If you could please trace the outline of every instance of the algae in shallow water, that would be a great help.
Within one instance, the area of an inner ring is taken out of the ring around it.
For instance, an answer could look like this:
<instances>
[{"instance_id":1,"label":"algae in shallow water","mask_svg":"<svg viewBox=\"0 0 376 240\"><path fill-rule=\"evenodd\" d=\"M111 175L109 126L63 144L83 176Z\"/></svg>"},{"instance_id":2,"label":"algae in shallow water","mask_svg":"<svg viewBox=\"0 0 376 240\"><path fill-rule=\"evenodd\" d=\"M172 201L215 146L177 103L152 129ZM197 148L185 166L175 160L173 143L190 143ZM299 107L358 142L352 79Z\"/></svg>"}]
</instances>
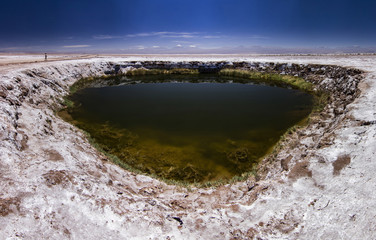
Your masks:
<instances>
[{"instance_id":1,"label":"algae in shallow water","mask_svg":"<svg viewBox=\"0 0 376 240\"><path fill-rule=\"evenodd\" d=\"M68 98L76 104L67 110L76 125L90 134L97 144L106 152L116 156L132 168L167 179L192 182L201 182L225 179L250 171L260 158L277 142L284 131L308 115L312 107L312 97L296 90L251 84L242 84L228 83L237 79L221 78L217 75L173 76L157 75L151 77L143 76L142 81L137 77L121 82L117 81L115 86L109 87L102 83L91 82L91 86L99 86L79 90ZM139 83L132 85L124 83Z\"/></svg>"}]
</instances>

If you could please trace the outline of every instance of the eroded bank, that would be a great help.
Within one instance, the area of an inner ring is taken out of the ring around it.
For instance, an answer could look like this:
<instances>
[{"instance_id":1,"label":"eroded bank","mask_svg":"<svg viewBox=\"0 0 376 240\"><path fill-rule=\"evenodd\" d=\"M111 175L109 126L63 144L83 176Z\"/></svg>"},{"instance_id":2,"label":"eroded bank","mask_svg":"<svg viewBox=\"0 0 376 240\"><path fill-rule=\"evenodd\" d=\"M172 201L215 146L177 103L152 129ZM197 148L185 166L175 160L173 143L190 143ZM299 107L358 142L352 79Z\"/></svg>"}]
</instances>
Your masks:
<instances>
[{"instance_id":1,"label":"eroded bank","mask_svg":"<svg viewBox=\"0 0 376 240\"><path fill-rule=\"evenodd\" d=\"M280 181L296 181L301 178L311 178L313 173L308 164L314 158L325 162L325 158L318 151L336 142L336 132L344 119L348 118L347 106L359 93L357 86L363 73L359 70L333 66L302 64L281 64L249 62L133 62L94 60L84 60L44 66L10 73L2 77L0 94L1 98L1 176L4 188L1 198L2 213L3 219L14 224L5 224L1 231L10 236L14 236L14 226L18 227L19 234L29 237L38 236L38 231L43 232L52 237L62 234L67 238L106 236L113 237L170 236L192 238L199 236L221 238L263 236L285 236L304 232L304 221L299 213L303 211L292 212L282 204L280 209L269 216L262 213L259 197L277 188ZM224 66L273 73L287 74L300 76L313 83L319 89L330 91L330 102L321 113L316 116L306 128L298 130L287 136L279 151L269 158L265 159L260 168L258 177L213 189L193 189L189 191L165 184L153 179L127 172L108 162L105 157L92 148L81 132L56 117L54 111L59 106L63 96L68 93L69 87L80 78L124 73L131 68L196 68L202 71L216 71ZM74 227L84 223L88 226L85 230ZM365 121L358 124L369 124ZM145 229L140 233L139 228Z\"/></svg>"}]
</instances>

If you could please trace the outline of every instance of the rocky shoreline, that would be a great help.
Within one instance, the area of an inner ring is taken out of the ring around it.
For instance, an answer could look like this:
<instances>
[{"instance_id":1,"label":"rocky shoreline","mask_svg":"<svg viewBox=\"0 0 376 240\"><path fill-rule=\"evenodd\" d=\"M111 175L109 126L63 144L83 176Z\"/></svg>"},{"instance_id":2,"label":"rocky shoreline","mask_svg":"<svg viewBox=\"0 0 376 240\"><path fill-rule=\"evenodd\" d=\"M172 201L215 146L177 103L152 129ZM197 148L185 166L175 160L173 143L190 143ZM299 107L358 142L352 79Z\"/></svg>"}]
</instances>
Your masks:
<instances>
[{"instance_id":1,"label":"rocky shoreline","mask_svg":"<svg viewBox=\"0 0 376 240\"><path fill-rule=\"evenodd\" d=\"M1 76L0 89L0 124L1 129L0 162L2 193L0 197L1 233L9 238L14 237L33 239L41 236L53 238L104 238L110 239L127 238L165 238L188 239L207 238L228 239L237 237L243 239L264 238L271 239L308 237L313 229L307 216L316 210L330 209L328 200L324 195L329 189L323 181L319 168L332 169L330 179L340 178L343 170L357 159L358 155L341 150L329 150L338 146L343 126L360 127L374 126L373 119L359 119L349 112L354 108L348 107L362 93L357 86L365 76L364 70L333 65L300 63L281 63L250 61L232 61L220 59L216 61L148 61L109 59L74 60L43 65L10 72ZM260 166L258 177L212 189L189 189L168 185L152 178L128 172L111 163L88 143L83 133L57 117L54 111L61 106L63 96L67 94L71 85L80 78L106 75L125 74L129 69L142 68L193 68L203 72L215 72L223 68L242 69L299 76L314 84L317 90L329 92L329 102L323 111L311 117L309 125L287 134L279 146L280 150L266 158ZM311 192L322 197L299 196L302 192ZM352 138L363 135L355 135L346 136ZM366 236L373 236L373 232Z\"/></svg>"}]
</instances>

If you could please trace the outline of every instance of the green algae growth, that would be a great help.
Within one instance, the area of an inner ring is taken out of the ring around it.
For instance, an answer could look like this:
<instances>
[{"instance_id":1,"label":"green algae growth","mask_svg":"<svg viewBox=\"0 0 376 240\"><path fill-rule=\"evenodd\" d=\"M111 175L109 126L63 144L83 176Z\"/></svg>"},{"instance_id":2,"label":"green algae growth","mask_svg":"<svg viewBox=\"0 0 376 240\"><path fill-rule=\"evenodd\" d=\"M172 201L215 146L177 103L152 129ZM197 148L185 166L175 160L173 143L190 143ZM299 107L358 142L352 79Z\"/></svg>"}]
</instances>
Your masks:
<instances>
[{"instance_id":1,"label":"green algae growth","mask_svg":"<svg viewBox=\"0 0 376 240\"><path fill-rule=\"evenodd\" d=\"M165 179L195 183L211 181L225 180L252 170L259 160L263 156L276 144L285 131L309 115L313 106L313 96L299 90L256 84L229 76L195 74L193 75L148 75L109 79L99 79L91 81L89 85L79 89L69 96L68 100L72 102L64 112L65 118L88 133L98 146L107 153L116 156L118 160L133 169Z\"/></svg>"}]
</instances>

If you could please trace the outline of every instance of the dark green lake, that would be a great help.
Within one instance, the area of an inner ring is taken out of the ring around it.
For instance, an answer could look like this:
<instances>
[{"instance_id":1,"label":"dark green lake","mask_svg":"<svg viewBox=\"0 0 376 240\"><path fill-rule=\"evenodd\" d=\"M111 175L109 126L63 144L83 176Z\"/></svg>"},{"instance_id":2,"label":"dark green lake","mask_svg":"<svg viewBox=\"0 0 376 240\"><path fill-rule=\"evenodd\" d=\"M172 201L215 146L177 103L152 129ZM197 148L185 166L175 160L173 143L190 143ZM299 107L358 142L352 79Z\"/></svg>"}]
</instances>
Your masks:
<instances>
[{"instance_id":1,"label":"dark green lake","mask_svg":"<svg viewBox=\"0 0 376 240\"><path fill-rule=\"evenodd\" d=\"M201 182L222 179L228 179L251 170L255 163L273 147L287 129L307 117L312 109L312 96L297 90L264 85L236 83L236 79L209 75L169 77L159 76L137 78L137 84L129 84L121 81L112 86L99 85L85 88L68 97L75 103L75 107L69 108L70 121L89 133L94 140L107 152L117 156L123 162L136 169L165 178L193 182Z\"/></svg>"}]
</instances>

